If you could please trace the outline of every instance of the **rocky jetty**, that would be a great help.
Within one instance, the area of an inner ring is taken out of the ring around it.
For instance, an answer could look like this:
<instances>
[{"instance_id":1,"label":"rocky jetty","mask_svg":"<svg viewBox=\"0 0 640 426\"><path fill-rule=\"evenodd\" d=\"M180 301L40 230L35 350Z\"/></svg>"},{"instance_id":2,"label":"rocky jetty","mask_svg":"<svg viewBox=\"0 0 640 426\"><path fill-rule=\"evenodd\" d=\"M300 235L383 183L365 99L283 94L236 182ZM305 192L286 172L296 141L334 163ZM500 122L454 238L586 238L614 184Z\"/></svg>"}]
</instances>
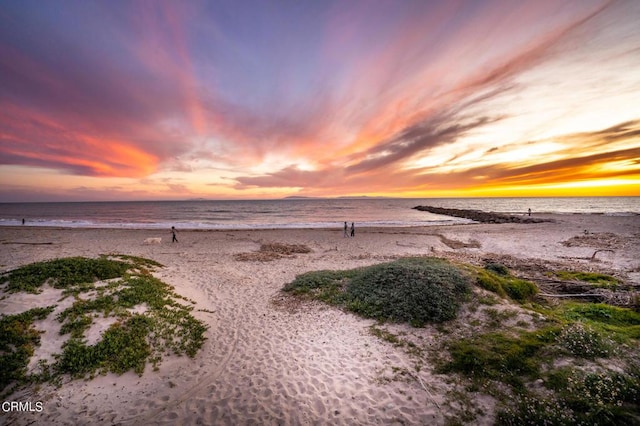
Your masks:
<instances>
[{"instance_id":1,"label":"rocky jetty","mask_svg":"<svg viewBox=\"0 0 640 426\"><path fill-rule=\"evenodd\" d=\"M431 213L456 217L465 218L484 223L534 223L549 222L549 219L534 218L529 216L516 216L490 212L486 212L478 210L471 210L461 209L445 208L429 206L417 206L413 208L422 211L426 211Z\"/></svg>"}]
</instances>

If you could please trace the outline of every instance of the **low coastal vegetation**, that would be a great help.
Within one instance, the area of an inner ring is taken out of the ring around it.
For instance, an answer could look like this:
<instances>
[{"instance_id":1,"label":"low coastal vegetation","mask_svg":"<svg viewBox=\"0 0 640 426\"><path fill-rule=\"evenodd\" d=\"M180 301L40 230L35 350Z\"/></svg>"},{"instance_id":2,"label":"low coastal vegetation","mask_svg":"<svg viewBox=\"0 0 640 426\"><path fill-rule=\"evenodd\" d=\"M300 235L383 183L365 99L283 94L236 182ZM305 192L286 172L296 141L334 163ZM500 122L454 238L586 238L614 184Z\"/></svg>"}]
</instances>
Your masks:
<instances>
[{"instance_id":1,"label":"low coastal vegetation","mask_svg":"<svg viewBox=\"0 0 640 426\"><path fill-rule=\"evenodd\" d=\"M124 275L131 266L123 261L119 261L103 257L96 259L77 257L71 257L30 264L26 265L15 270L3 277L7 282L6 291L11 292L23 291L31 293L38 293L42 286L46 283L57 289L67 289L84 284L90 284L95 281L116 278Z\"/></svg>"},{"instance_id":2,"label":"low coastal vegetation","mask_svg":"<svg viewBox=\"0 0 640 426\"><path fill-rule=\"evenodd\" d=\"M535 284L529 281L517 278L512 276L506 267L499 264L489 263L482 269L476 269L477 277L476 282L478 286L495 293L502 297L508 296L515 301L522 302L529 300L537 294L538 290Z\"/></svg>"},{"instance_id":3,"label":"low coastal vegetation","mask_svg":"<svg viewBox=\"0 0 640 426\"><path fill-rule=\"evenodd\" d=\"M0 318L0 367L0 392L10 384L24 381L29 360L34 353L34 349L40 342L40 333L32 327L33 322L37 320L43 320L53 311L54 307L48 307L44 308L36 308L14 315L5 315ZM5 393L0 393L0 395L5 395Z\"/></svg>"},{"instance_id":4,"label":"low coastal vegetation","mask_svg":"<svg viewBox=\"0 0 640 426\"><path fill-rule=\"evenodd\" d=\"M46 286L62 290L60 302L69 297L73 298L72 305L64 309L55 305L33 309L14 315L3 315L0 319L0 390L4 396L10 394L20 385L43 382L58 382L66 374L75 379L110 372L121 374L131 370L138 374L142 374L148 362L156 368L164 355L173 354L194 357L204 343L206 326L191 315L193 302L185 299L173 291L173 288L152 276L151 269L162 266L152 260L122 255L112 255L93 258L74 257L30 264L0 276L3 293L29 292L38 294ZM41 333L34 326L35 321L44 319L55 313L55 320L60 324L60 335L66 339L61 352L54 354L51 361L41 359L36 368L28 369L30 360L40 343ZM97 321L106 321L109 326L94 343L87 342L88 332Z\"/></svg>"},{"instance_id":5,"label":"low coastal vegetation","mask_svg":"<svg viewBox=\"0 0 640 426\"><path fill-rule=\"evenodd\" d=\"M470 285L469 277L461 270L442 259L430 258L406 258L365 268L343 271L323 271L309 272L298 276L295 280L284 287L284 292L316 298L325 302L343 307L348 310L366 317L375 319L408 322L415 326L422 326L428 323L448 321L455 318L461 305L469 293Z\"/></svg>"},{"instance_id":6,"label":"low coastal vegetation","mask_svg":"<svg viewBox=\"0 0 640 426\"><path fill-rule=\"evenodd\" d=\"M571 301L548 301L541 297L534 283L514 276L508 268L498 263L488 263L483 267L451 263L437 258L409 258L352 270L307 272L282 288L285 292L299 297L320 300L379 322L369 329L379 339L407 352L417 373L427 365L433 366L433 373L446 375L451 387L448 406L455 415L447 420L452 424L464 424L475 421L482 415L499 425L563 425L584 424L595 425L640 424L640 360L637 355L640 335L640 312L602 303L586 303ZM600 284L612 281L603 274L572 272L569 276L561 271L556 276ZM495 400L495 413L490 414L476 403L480 394ZM402 322L427 329L435 339L424 339L422 328L402 327Z\"/></svg>"},{"instance_id":7,"label":"low coastal vegetation","mask_svg":"<svg viewBox=\"0 0 640 426\"><path fill-rule=\"evenodd\" d=\"M606 274L590 272L566 271L555 271L554 275L559 278L565 280L569 280L580 281L592 284L595 287L609 288L614 287L621 283L618 279L610 275Z\"/></svg>"}]
</instances>

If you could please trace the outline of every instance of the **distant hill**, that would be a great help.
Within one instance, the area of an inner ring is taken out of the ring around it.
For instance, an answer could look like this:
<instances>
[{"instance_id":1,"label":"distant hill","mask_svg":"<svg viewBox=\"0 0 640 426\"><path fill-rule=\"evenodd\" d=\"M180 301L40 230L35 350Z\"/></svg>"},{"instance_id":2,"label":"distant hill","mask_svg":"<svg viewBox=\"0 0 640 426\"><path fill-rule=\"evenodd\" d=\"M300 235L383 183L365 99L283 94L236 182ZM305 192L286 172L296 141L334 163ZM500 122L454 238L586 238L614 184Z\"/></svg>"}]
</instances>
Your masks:
<instances>
[{"instance_id":1,"label":"distant hill","mask_svg":"<svg viewBox=\"0 0 640 426\"><path fill-rule=\"evenodd\" d=\"M379 196L369 196L363 195L361 196L340 196L335 198L340 199L386 199L391 197Z\"/></svg>"},{"instance_id":2,"label":"distant hill","mask_svg":"<svg viewBox=\"0 0 640 426\"><path fill-rule=\"evenodd\" d=\"M298 196L289 196L282 198L285 199L385 199L390 198L392 197L378 196L370 196L362 195L360 196L348 196L326 197L320 197Z\"/></svg>"}]
</instances>

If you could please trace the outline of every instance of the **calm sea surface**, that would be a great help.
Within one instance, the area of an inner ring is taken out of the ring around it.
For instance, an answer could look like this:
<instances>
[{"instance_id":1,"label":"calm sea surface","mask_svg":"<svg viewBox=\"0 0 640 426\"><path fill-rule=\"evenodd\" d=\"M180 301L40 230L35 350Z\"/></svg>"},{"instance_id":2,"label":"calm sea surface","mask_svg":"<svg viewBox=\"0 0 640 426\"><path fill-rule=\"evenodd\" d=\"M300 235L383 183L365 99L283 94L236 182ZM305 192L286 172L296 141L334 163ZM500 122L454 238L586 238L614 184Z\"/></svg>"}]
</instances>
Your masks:
<instances>
[{"instance_id":1,"label":"calm sea surface","mask_svg":"<svg viewBox=\"0 0 640 426\"><path fill-rule=\"evenodd\" d=\"M437 215L413 210L414 206L423 205L522 214L530 207L534 213L640 215L640 197L577 197L573 198L457 198L409 199L296 199L243 201L165 201L54 203L0 203L0 226L11 226L20 225L24 217L27 226L48 226L86 228L165 228L173 226L183 229L237 229L260 228L312 228L339 227L343 221L354 222L359 226L424 226L440 224L467 223L469 220Z\"/></svg>"}]
</instances>

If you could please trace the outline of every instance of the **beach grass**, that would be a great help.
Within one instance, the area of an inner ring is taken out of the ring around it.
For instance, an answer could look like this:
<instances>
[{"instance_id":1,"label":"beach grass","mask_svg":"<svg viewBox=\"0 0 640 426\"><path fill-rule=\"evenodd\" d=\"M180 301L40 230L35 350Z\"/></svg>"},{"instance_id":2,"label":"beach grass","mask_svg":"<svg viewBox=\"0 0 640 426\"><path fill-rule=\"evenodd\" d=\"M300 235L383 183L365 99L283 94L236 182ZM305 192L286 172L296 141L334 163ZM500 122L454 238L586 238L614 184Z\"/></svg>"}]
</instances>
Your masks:
<instances>
[{"instance_id":1,"label":"beach grass","mask_svg":"<svg viewBox=\"0 0 640 426\"><path fill-rule=\"evenodd\" d=\"M448 342L447 347L451 360L440 365L438 371L442 373L461 373L474 379L493 380L508 384L520 392L524 387L524 382L526 378L538 377L542 360L541 354L549 343L553 342L559 331L557 327L550 327L532 332L520 332L516 334L501 332L493 332Z\"/></svg>"},{"instance_id":2,"label":"beach grass","mask_svg":"<svg viewBox=\"0 0 640 426\"><path fill-rule=\"evenodd\" d=\"M597 288L614 288L620 284L620 280L610 275L601 273L577 271L561 271L563 270L553 273L559 278L565 280L571 280L585 282L591 284Z\"/></svg>"},{"instance_id":3,"label":"beach grass","mask_svg":"<svg viewBox=\"0 0 640 426\"><path fill-rule=\"evenodd\" d=\"M503 265L493 263L489 263L483 268L476 268L477 277L476 282L478 286L497 294L501 297L509 297L514 300L522 303L531 300L538 292L537 286L532 282L512 276L509 270Z\"/></svg>"}]
</instances>

